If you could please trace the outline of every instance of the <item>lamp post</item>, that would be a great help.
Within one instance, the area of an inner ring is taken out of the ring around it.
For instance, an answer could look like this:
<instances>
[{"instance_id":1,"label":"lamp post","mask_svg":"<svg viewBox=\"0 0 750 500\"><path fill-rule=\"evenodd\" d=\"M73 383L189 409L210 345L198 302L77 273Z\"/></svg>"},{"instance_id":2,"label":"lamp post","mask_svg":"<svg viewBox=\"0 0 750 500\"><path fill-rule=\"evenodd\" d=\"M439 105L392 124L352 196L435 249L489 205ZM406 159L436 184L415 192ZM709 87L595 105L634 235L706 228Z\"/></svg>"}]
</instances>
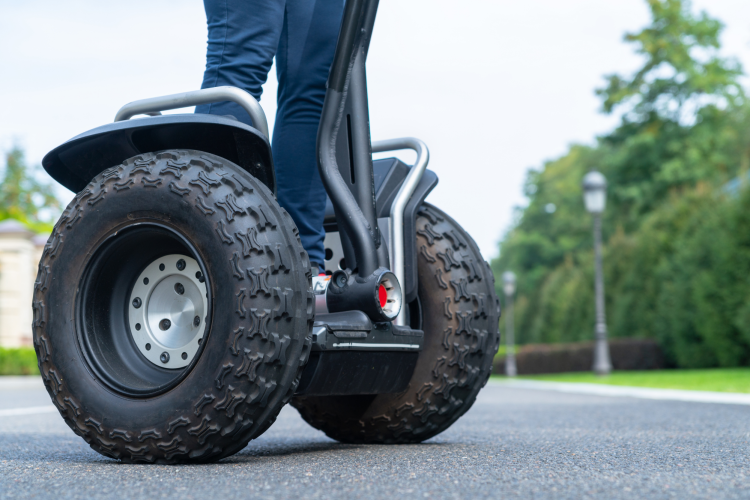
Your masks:
<instances>
[{"instance_id":1,"label":"lamp post","mask_svg":"<svg viewBox=\"0 0 750 500\"><path fill-rule=\"evenodd\" d=\"M517 375L516 362L514 348L514 339L513 306L513 302L516 285L516 277L514 273L510 271L506 271L502 276L503 282L503 289L506 299L505 303L506 331L506 357L505 370L506 376L513 377Z\"/></svg>"},{"instance_id":2,"label":"lamp post","mask_svg":"<svg viewBox=\"0 0 750 500\"><path fill-rule=\"evenodd\" d=\"M607 341L607 334L604 299L604 289L602 265L601 238L601 216L606 204L606 180L603 174L597 171L591 171L584 176L583 181L584 200L587 211L593 215L593 227L595 262L595 305L596 309L595 340L593 371L599 375L608 375L612 369Z\"/></svg>"}]
</instances>

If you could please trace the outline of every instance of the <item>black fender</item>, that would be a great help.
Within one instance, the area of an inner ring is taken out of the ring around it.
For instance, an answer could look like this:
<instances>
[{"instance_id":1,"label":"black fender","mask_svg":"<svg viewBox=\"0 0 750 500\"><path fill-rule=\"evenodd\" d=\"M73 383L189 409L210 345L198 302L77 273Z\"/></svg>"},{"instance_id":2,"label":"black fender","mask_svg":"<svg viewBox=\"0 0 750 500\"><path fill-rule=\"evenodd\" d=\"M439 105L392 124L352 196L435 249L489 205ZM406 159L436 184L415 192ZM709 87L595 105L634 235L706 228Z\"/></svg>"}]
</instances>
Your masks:
<instances>
[{"instance_id":1,"label":"black fender","mask_svg":"<svg viewBox=\"0 0 750 500\"><path fill-rule=\"evenodd\" d=\"M438 176L432 170L426 170L406 206L404 216L404 281L402 285L407 303L415 299L417 295L418 278L417 273L416 216L418 210L428 195L438 183ZM388 158L373 161L373 169L377 218L390 218L390 210L397 193L403 183L411 168L396 158ZM328 198L326 208L324 224L327 232L339 230L332 204Z\"/></svg>"},{"instance_id":2,"label":"black fender","mask_svg":"<svg viewBox=\"0 0 750 500\"><path fill-rule=\"evenodd\" d=\"M207 152L224 158L240 166L276 193L276 183L271 148L267 139L257 130L230 117L204 114L174 114L128 120L107 124L88 131L73 138L49 152L41 163L51 177L65 187L76 193L82 190L98 173L140 153L153 152L170 149L189 149Z\"/></svg>"}]
</instances>

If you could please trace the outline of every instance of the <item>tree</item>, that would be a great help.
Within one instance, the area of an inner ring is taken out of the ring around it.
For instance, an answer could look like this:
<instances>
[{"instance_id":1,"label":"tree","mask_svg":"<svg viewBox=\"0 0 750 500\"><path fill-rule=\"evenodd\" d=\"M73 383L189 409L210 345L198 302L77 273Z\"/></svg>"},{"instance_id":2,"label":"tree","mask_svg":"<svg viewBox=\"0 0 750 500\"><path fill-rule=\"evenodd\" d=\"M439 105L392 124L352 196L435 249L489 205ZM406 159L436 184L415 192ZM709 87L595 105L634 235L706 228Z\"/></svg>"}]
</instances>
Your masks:
<instances>
[{"instance_id":1,"label":"tree","mask_svg":"<svg viewBox=\"0 0 750 500\"><path fill-rule=\"evenodd\" d=\"M689 1L673 0L648 0L652 18L650 25L639 32L626 34L623 40L636 45L635 51L644 56L644 65L630 77L612 75L606 76L607 86L598 90L604 113L623 110L621 125L610 134L600 138L600 143L614 147L613 153L602 167L613 187L612 196L618 220L629 230L634 230L642 216L657 207L670 190L689 188L697 182L709 179L722 183L737 174L740 163L734 155L738 141L740 150L748 150L748 140L736 135L736 121L745 121L744 92L738 80L743 68L733 59L722 58L719 54L722 23L703 12L697 15L691 14Z\"/></svg>"},{"instance_id":2,"label":"tree","mask_svg":"<svg viewBox=\"0 0 750 500\"><path fill-rule=\"evenodd\" d=\"M53 224L61 209L61 203L54 194L53 185L38 180L36 176L37 169L26 167L23 151L15 145L6 156L6 163L0 188L0 220L12 218L24 223L31 229L37 232L50 232Z\"/></svg>"},{"instance_id":3,"label":"tree","mask_svg":"<svg viewBox=\"0 0 750 500\"><path fill-rule=\"evenodd\" d=\"M616 74L606 76L609 85L595 92L603 98L603 112L610 113L617 107L625 106L629 108L625 116L625 122L648 122L658 117L676 122L689 121L699 109L710 104L721 104L725 101L738 104L744 93L736 78L743 73L738 61L719 57L718 52L720 47L719 36L724 26L720 21L710 18L704 11L696 16L691 13L689 0L648 0L652 18L651 24L638 33L627 33L623 40L637 44L636 52L645 56L645 65L629 79Z\"/></svg>"},{"instance_id":4,"label":"tree","mask_svg":"<svg viewBox=\"0 0 750 500\"><path fill-rule=\"evenodd\" d=\"M727 196L722 188L729 179L744 178L750 168L750 109L737 78L743 73L737 62L719 56L721 23L704 13L692 15L689 2L677 0L647 0L652 14L651 23L640 32L624 36L644 58L643 66L631 76L608 75L605 87L598 90L604 112L622 111L621 122L612 132L598 138L593 146L572 145L566 155L528 173L525 189L529 202L500 244L500 256L491 263L498 282L502 271L513 270L519 276L516 309L517 338L520 343L573 341L593 338L593 263L590 216L584 211L580 182L586 171L595 168L604 172L610 185L604 223L606 296L610 335L614 337L652 337L661 343L669 362L677 366L730 366L750 362L750 254L744 215L750 205L750 190L740 196Z\"/></svg>"}]
</instances>

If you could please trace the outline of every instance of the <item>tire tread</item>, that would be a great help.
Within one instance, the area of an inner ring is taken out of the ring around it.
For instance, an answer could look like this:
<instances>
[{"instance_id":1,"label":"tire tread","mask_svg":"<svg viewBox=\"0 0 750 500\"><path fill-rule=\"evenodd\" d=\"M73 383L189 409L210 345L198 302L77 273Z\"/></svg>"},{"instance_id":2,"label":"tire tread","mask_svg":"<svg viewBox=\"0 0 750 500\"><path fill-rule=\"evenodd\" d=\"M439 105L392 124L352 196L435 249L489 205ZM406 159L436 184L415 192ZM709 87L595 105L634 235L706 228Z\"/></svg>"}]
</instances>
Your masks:
<instances>
[{"instance_id":1,"label":"tire tread","mask_svg":"<svg viewBox=\"0 0 750 500\"><path fill-rule=\"evenodd\" d=\"M34 288L33 319L34 345L42 378L53 402L69 427L99 453L125 462L142 463L169 463L214 461L237 452L270 426L283 406L291 399L309 355L314 309L310 304L312 278L309 261L291 217L277 203L268 188L233 164L213 155L191 150L170 150L138 155L97 175L70 203L55 225L43 251ZM96 217L102 202L136 189L154 190L154 196L177 197L183 208L215 221L216 235L229 248L237 284L244 284L237 295L236 328L229 336L226 362L217 367L215 379L206 380L206 392L192 405L193 410L145 429L110 428L110 419L89 411L66 386L57 364L67 362L55 357L47 328L47 300L56 264L69 232L84 218ZM298 336L268 331L271 309L259 312L245 304L245 298L258 293L268 302L283 297L282 309L277 312L277 321L305 321L305 334ZM267 261L273 255L273 265L261 271L270 274L292 274L285 283L294 283L294 288L268 287L268 276L241 272L243 261L257 259L263 253ZM263 348L246 368L240 365L240 354L247 355L240 342L243 332L246 339L261 335ZM257 242L257 233L263 231L275 247L261 247ZM254 282L255 288L244 287L246 282ZM251 331L250 325L257 325L257 331ZM244 390L251 382L252 392Z\"/></svg>"}]
</instances>

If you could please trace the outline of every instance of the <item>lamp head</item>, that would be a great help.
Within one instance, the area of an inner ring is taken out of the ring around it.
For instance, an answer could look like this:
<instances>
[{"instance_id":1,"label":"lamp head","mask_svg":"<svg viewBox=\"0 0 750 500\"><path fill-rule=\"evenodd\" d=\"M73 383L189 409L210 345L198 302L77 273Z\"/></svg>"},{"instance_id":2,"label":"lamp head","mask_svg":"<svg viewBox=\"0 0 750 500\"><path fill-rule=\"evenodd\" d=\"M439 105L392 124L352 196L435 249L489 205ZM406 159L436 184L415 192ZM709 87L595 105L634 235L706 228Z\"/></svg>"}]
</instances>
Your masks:
<instances>
[{"instance_id":1,"label":"lamp head","mask_svg":"<svg viewBox=\"0 0 750 500\"><path fill-rule=\"evenodd\" d=\"M606 203L606 187L607 185L605 176L599 172L594 170L589 172L584 176L582 184L584 195L584 200L587 211L591 213L603 213Z\"/></svg>"},{"instance_id":2,"label":"lamp head","mask_svg":"<svg viewBox=\"0 0 750 500\"><path fill-rule=\"evenodd\" d=\"M511 296L515 293L516 287L516 274L510 271L505 271L502 276L503 284L503 289L506 296Z\"/></svg>"}]
</instances>

